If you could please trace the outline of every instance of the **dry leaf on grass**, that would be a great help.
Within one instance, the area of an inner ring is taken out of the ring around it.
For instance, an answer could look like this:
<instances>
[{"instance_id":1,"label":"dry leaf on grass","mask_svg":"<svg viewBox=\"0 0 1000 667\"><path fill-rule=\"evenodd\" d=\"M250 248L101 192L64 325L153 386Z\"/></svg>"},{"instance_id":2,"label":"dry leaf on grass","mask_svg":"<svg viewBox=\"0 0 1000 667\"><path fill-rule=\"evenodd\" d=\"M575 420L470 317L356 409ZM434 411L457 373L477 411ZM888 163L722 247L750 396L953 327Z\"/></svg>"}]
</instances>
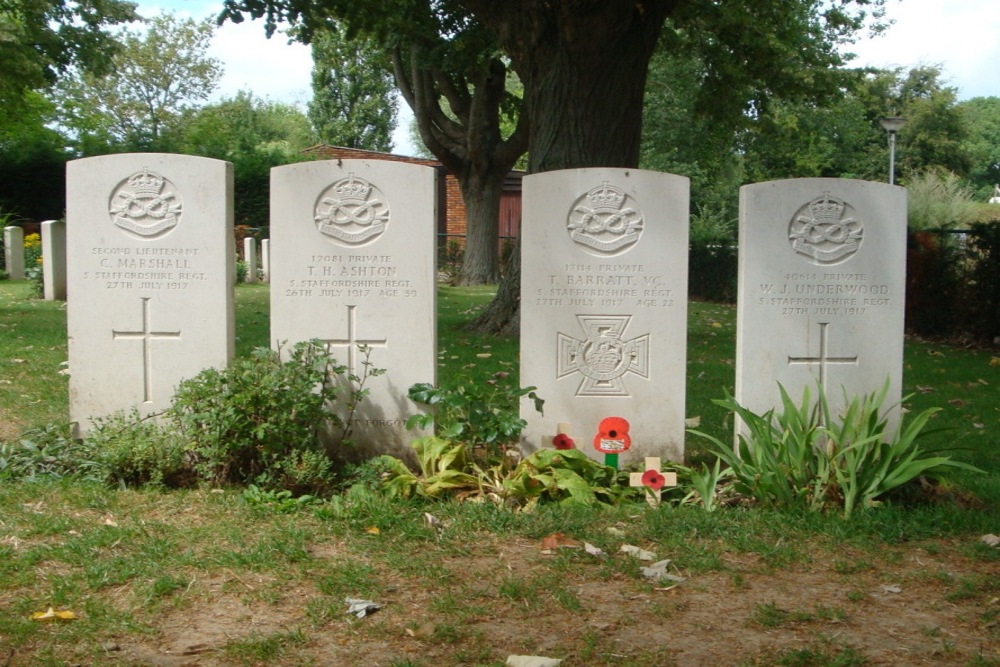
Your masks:
<instances>
[{"instance_id":1,"label":"dry leaf on grass","mask_svg":"<svg viewBox=\"0 0 1000 667\"><path fill-rule=\"evenodd\" d=\"M44 612L36 612L31 615L30 620L46 622L60 620L75 620L77 617L74 612L67 610L54 610L51 606Z\"/></svg>"},{"instance_id":2,"label":"dry leaf on grass","mask_svg":"<svg viewBox=\"0 0 1000 667\"><path fill-rule=\"evenodd\" d=\"M632 545L622 545L620 549L621 552L626 553L633 556L639 560L646 561L656 561L656 554Z\"/></svg>"},{"instance_id":3,"label":"dry leaf on grass","mask_svg":"<svg viewBox=\"0 0 1000 667\"><path fill-rule=\"evenodd\" d=\"M382 608L382 605L373 602L369 600L351 598L347 597L344 602L349 605L346 613L354 615L359 618L364 618L369 615Z\"/></svg>"},{"instance_id":4,"label":"dry leaf on grass","mask_svg":"<svg viewBox=\"0 0 1000 667\"><path fill-rule=\"evenodd\" d=\"M532 656L512 655L507 658L506 663L507 667L557 667L564 661L561 659L557 659L538 656Z\"/></svg>"},{"instance_id":5,"label":"dry leaf on grass","mask_svg":"<svg viewBox=\"0 0 1000 667\"><path fill-rule=\"evenodd\" d=\"M550 535L542 539L540 546L543 551L552 551L561 548L580 548L582 544L578 541L558 532Z\"/></svg>"},{"instance_id":6,"label":"dry leaf on grass","mask_svg":"<svg viewBox=\"0 0 1000 667\"><path fill-rule=\"evenodd\" d=\"M415 628L407 628L405 631L408 636L418 639L427 639L433 636L435 629L434 623L430 622L426 622Z\"/></svg>"}]
</instances>

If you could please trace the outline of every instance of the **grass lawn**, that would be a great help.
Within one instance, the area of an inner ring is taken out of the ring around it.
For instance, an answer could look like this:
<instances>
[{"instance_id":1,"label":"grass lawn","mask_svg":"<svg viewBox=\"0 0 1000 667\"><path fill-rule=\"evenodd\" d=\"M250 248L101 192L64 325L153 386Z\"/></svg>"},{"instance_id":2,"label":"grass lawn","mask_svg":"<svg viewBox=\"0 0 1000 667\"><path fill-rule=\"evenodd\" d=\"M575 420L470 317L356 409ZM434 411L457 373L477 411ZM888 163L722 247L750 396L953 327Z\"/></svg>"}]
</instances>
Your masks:
<instances>
[{"instance_id":1,"label":"grass lawn","mask_svg":"<svg viewBox=\"0 0 1000 667\"><path fill-rule=\"evenodd\" d=\"M259 502L239 489L121 490L72 481L0 482L0 665L502 665L511 653L565 658L563 665L1000 665L1000 550L979 541L984 533L1000 533L1000 353L907 340L905 380L911 410L942 406L927 443L957 448L959 457L988 471L984 476L957 472L937 502L871 508L846 521L836 514L780 512L753 507L730 508L711 513L694 506L542 507L528 514L484 504L394 502L361 490L293 508ZM27 298L27 285L0 281L0 440L14 438L24 428L67 419L66 377L58 373L66 357L64 307ZM688 415L701 417L701 428L722 437L729 431L724 412L710 402L733 383L734 308L694 302L690 308ZM483 377L500 369L517 374L516 341L478 337L459 328L490 297L487 289L441 288L439 378ZM267 286L238 287L238 354L267 343ZM622 545L636 545L666 560L683 582L654 583L640 573L646 563L619 551ZM347 614L346 597L369 599L384 606L363 620ZM76 620L36 621L30 615L49 609L73 611ZM688 444L689 459L705 460L708 454L694 438ZM582 548L584 541L607 553L596 557Z\"/></svg>"}]
</instances>

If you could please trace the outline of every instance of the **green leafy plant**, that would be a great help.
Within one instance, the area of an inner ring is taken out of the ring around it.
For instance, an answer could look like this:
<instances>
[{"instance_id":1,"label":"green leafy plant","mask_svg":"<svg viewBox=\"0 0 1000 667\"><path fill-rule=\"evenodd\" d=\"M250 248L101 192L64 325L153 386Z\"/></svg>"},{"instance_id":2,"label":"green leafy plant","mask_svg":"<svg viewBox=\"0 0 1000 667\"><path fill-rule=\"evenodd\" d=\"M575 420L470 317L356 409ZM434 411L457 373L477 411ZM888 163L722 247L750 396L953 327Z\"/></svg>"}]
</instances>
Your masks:
<instances>
[{"instance_id":1,"label":"green leafy plant","mask_svg":"<svg viewBox=\"0 0 1000 667\"><path fill-rule=\"evenodd\" d=\"M702 462L700 469L689 469L691 491L685 499L686 501L696 497L705 509L710 512L718 508L719 485L725 480L733 476L731 467L721 468L722 458L717 458L712 467Z\"/></svg>"},{"instance_id":2,"label":"green leafy plant","mask_svg":"<svg viewBox=\"0 0 1000 667\"><path fill-rule=\"evenodd\" d=\"M364 395L363 383L369 375L356 379L346 376L346 367L338 364L321 341L305 341L292 346L285 361L277 350L257 347L248 358L235 360L226 370L207 369L180 385L168 413L195 456L195 467L202 478L216 482L255 483L280 487L291 482L295 487L326 488L332 481L332 473L316 456L303 453L324 451L318 434L325 429L339 430L341 441L349 440L351 412ZM345 389L351 397L348 402L348 414L342 416L329 411Z\"/></svg>"},{"instance_id":3,"label":"green leafy plant","mask_svg":"<svg viewBox=\"0 0 1000 667\"><path fill-rule=\"evenodd\" d=\"M338 364L321 341L305 341L291 347L284 360L279 350L257 348L225 369L207 369L180 384L171 406L162 414L142 417L135 411L96 420L87 441L101 453L100 459L107 481L122 486L156 485L189 486L196 482L254 484L266 490L281 490L297 496L331 491L334 483L334 462L328 452L324 436L337 437L340 444L349 444L354 413L369 391L364 386L369 378L381 373L370 361L370 348L362 347L362 375L347 374L347 368Z\"/></svg>"},{"instance_id":4,"label":"green leafy plant","mask_svg":"<svg viewBox=\"0 0 1000 667\"><path fill-rule=\"evenodd\" d=\"M618 478L621 473L611 467L601 464L577 450L541 450L522 460L512 467L509 462L502 461L491 466L483 467L468 459L464 444L432 436L415 440L412 444L421 469L417 472L411 471L401 460L387 456L379 457L388 470L381 487L389 496L402 498L421 497L428 498L487 499L496 503L531 507L541 502L592 504L601 502L610 504L633 491Z\"/></svg>"},{"instance_id":5,"label":"green leafy plant","mask_svg":"<svg viewBox=\"0 0 1000 667\"><path fill-rule=\"evenodd\" d=\"M100 453L101 462L105 469L105 482L121 487L155 486L176 487L191 486L197 479L191 467L192 458L185 446L185 442L169 425L142 418L135 409L128 413L119 413L93 420L93 426L86 441Z\"/></svg>"},{"instance_id":6,"label":"green leafy plant","mask_svg":"<svg viewBox=\"0 0 1000 667\"><path fill-rule=\"evenodd\" d=\"M502 371L494 374L485 382L467 378L459 378L453 386L437 388L427 383L419 383L411 387L408 393L412 401L428 406L429 412L409 417L407 428L436 426L436 432L440 437L460 442L467 447L469 456L487 464L498 462L509 445L516 442L526 423L519 415L519 402L524 397L531 399L537 411L542 412L543 400L537 396L534 387L518 388L509 382L509 373Z\"/></svg>"},{"instance_id":7,"label":"green leafy plant","mask_svg":"<svg viewBox=\"0 0 1000 667\"><path fill-rule=\"evenodd\" d=\"M690 432L708 440L719 457L732 471L735 489L767 506L818 510L830 505L840 505L847 518L859 507L873 506L881 495L922 475L939 476L949 467L981 472L976 468L947 456L921 450L916 441L938 408L925 410L892 434L887 432L888 419L883 407L888 387L888 383L880 390L864 397L846 398L842 415L833 415L822 389L814 403L807 387L798 406L781 386L782 409L759 415L741 406L731 396L716 402L739 416L743 423L736 447L731 448L712 436L696 431Z\"/></svg>"},{"instance_id":8,"label":"green leafy plant","mask_svg":"<svg viewBox=\"0 0 1000 667\"><path fill-rule=\"evenodd\" d=\"M601 502L611 504L617 501L629 486L620 484L618 471L614 467L604 465L588 457L579 450L565 450L541 449L522 460L505 481L504 487L509 497L526 502L529 507L543 501L553 501L565 504L594 504Z\"/></svg>"},{"instance_id":9,"label":"green leafy plant","mask_svg":"<svg viewBox=\"0 0 1000 667\"><path fill-rule=\"evenodd\" d=\"M236 282L240 284L245 283L247 278L248 270L248 265L245 261L241 260L237 260L235 263L236 278Z\"/></svg>"},{"instance_id":10,"label":"green leafy plant","mask_svg":"<svg viewBox=\"0 0 1000 667\"><path fill-rule=\"evenodd\" d=\"M822 430L827 439L826 449L842 500L845 516L849 516L859 506L872 506L880 496L923 475L938 475L948 466L982 473L978 468L952 459L948 456L924 451L917 445L917 439L928 432L923 430L940 408L930 408L914 416L906 426L901 425L893 437L886 438L887 420L881 410L888 388L888 383L878 392L850 401L842 417L835 421L831 417L826 400L820 401L827 427Z\"/></svg>"},{"instance_id":11,"label":"green leafy plant","mask_svg":"<svg viewBox=\"0 0 1000 667\"><path fill-rule=\"evenodd\" d=\"M295 512L318 503L319 499L311 495L294 496L292 492L286 489L281 490L263 489L251 483L242 493L242 498L248 505L273 512L282 514Z\"/></svg>"},{"instance_id":12,"label":"green leafy plant","mask_svg":"<svg viewBox=\"0 0 1000 667\"><path fill-rule=\"evenodd\" d=\"M735 449L724 444L713 436L694 430L690 432L710 441L715 452L733 471L735 488L739 493L753 497L764 505L818 510L826 503L827 487L832 477L827 457L819 455L821 434L818 407L811 402L808 387L804 392L801 405L797 406L781 386L782 411L771 410L759 415L741 406L730 396L713 402L737 414L743 426Z\"/></svg>"},{"instance_id":13,"label":"green leafy plant","mask_svg":"<svg viewBox=\"0 0 1000 667\"><path fill-rule=\"evenodd\" d=\"M469 472L464 445L433 436L415 439L410 445L415 451L420 468L419 473L412 472L401 460L387 456L381 457L389 469L383 485L384 490L392 497L410 498L417 496L428 498L438 498L448 495L469 495L479 489L479 483L476 477Z\"/></svg>"},{"instance_id":14,"label":"green leafy plant","mask_svg":"<svg viewBox=\"0 0 1000 667\"><path fill-rule=\"evenodd\" d=\"M33 480L41 478L73 478L95 481L103 479L103 471L99 452L93 444L72 438L69 424L50 424L44 426L31 428L25 431L17 441L0 442L0 479L15 480Z\"/></svg>"},{"instance_id":15,"label":"green leafy plant","mask_svg":"<svg viewBox=\"0 0 1000 667\"><path fill-rule=\"evenodd\" d=\"M24 255L25 277L32 286L32 298L43 298L44 291L41 238L39 234L33 233L24 237Z\"/></svg>"}]
</instances>

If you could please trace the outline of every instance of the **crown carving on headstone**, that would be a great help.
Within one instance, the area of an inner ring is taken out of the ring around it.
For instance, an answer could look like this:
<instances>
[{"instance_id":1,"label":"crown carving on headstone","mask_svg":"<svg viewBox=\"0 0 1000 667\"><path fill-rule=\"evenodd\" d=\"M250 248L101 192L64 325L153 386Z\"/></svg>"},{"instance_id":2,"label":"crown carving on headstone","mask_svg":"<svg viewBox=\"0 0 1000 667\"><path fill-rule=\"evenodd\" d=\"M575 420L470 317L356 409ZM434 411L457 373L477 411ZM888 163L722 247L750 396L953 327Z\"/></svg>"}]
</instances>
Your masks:
<instances>
[{"instance_id":1,"label":"crown carving on headstone","mask_svg":"<svg viewBox=\"0 0 1000 667\"><path fill-rule=\"evenodd\" d=\"M619 365L621 361L621 351L616 346L606 341L600 343L587 354L585 358L588 365L595 371L601 373L605 373L615 370Z\"/></svg>"},{"instance_id":2,"label":"crown carving on headstone","mask_svg":"<svg viewBox=\"0 0 1000 667\"><path fill-rule=\"evenodd\" d=\"M159 195L163 188L165 182L164 178L144 167L142 171L135 174L128 179L129 186L136 195L150 195L154 196Z\"/></svg>"},{"instance_id":3,"label":"crown carving on headstone","mask_svg":"<svg viewBox=\"0 0 1000 667\"><path fill-rule=\"evenodd\" d=\"M841 201L833 198L828 191L821 197L813 201L809 206L811 215L815 221L839 221L845 210L845 204Z\"/></svg>"},{"instance_id":4,"label":"crown carving on headstone","mask_svg":"<svg viewBox=\"0 0 1000 667\"><path fill-rule=\"evenodd\" d=\"M625 193L618 189L609 185L606 180L602 185L591 190L587 193L587 197L593 209L599 211L618 211L621 207L625 199Z\"/></svg>"},{"instance_id":5,"label":"crown carving on headstone","mask_svg":"<svg viewBox=\"0 0 1000 667\"><path fill-rule=\"evenodd\" d=\"M351 172L348 177L337 183L334 187L334 191L337 197L342 203L357 204L362 204L366 202L371 190L371 185L362 179L358 178Z\"/></svg>"}]
</instances>

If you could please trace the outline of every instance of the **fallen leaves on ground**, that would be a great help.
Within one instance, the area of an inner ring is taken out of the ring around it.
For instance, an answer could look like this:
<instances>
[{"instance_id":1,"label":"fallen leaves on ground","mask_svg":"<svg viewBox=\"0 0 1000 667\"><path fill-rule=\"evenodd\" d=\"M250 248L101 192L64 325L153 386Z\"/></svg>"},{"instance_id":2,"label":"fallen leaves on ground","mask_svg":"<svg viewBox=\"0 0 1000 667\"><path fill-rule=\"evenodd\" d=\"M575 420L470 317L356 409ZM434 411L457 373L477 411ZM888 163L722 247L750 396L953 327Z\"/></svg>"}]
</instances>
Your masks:
<instances>
[{"instance_id":1,"label":"fallen leaves on ground","mask_svg":"<svg viewBox=\"0 0 1000 667\"><path fill-rule=\"evenodd\" d=\"M59 620L75 620L77 617L74 612L67 610L54 610L51 606L44 612L36 612L31 615L31 620L38 621L47 622Z\"/></svg>"}]
</instances>

